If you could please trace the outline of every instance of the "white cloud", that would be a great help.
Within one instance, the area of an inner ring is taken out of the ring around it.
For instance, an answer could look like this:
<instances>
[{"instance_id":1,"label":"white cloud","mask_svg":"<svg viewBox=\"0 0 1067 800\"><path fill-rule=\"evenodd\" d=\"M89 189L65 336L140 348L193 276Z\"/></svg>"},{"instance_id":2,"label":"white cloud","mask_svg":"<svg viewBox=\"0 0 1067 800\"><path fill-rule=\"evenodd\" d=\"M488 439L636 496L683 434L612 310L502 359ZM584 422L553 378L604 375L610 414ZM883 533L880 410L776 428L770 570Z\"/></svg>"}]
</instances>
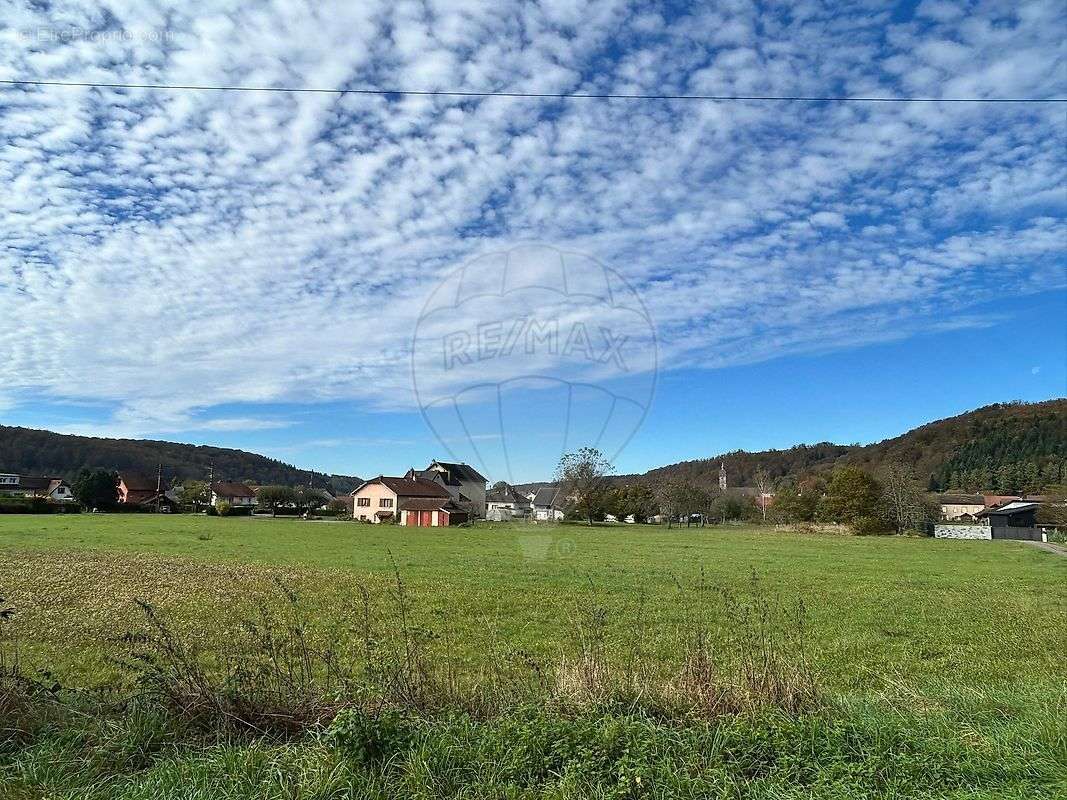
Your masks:
<instances>
[{"instance_id":1,"label":"white cloud","mask_svg":"<svg viewBox=\"0 0 1067 800\"><path fill-rule=\"evenodd\" d=\"M130 90L0 88L0 282L0 385L70 399L117 404L112 430L245 429L272 422L219 416L220 404L348 399L376 407L411 407L409 344L425 297L448 271L476 255L534 239L587 253L619 271L639 289L659 328L664 366L729 364L838 346L902 335L957 318L1004 287L1034 292L1063 286L1062 110L1056 107L926 103L905 105L486 100ZM1016 96L1062 95L1062 8L1056 3L1026 3L1008 19L981 2L959 20L948 4L924 1L912 22L814 5L758 20L754 5L670 17L635 13L623 2L593 2L576 17L573 4L525 4L507 12L497 4L333 3L314 7L288 0L266 6L234 0L205 6L67 3L60 11L20 5L1 34L0 77L179 83L584 91Z\"/></svg>"}]
</instances>

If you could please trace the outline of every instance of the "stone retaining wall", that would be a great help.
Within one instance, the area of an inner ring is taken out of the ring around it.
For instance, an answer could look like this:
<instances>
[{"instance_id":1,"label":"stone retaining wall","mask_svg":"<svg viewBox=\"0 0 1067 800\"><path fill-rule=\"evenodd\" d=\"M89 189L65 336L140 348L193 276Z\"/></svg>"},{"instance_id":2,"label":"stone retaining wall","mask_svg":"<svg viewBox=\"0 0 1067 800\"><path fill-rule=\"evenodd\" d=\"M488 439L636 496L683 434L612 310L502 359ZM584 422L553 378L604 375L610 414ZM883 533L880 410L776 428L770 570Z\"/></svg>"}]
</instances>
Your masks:
<instances>
[{"instance_id":1,"label":"stone retaining wall","mask_svg":"<svg viewBox=\"0 0 1067 800\"><path fill-rule=\"evenodd\" d=\"M940 525L935 525L934 534L935 538L960 539L992 539L992 530L990 526L976 525Z\"/></svg>"}]
</instances>

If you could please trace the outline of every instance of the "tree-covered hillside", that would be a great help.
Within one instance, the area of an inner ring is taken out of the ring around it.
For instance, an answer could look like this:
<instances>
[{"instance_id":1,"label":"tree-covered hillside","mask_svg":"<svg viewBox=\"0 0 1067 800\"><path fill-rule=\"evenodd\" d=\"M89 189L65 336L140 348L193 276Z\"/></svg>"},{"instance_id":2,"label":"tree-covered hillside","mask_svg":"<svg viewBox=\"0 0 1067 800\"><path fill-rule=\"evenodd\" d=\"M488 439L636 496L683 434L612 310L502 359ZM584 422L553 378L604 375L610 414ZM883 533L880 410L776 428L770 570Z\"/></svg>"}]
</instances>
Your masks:
<instances>
[{"instance_id":1,"label":"tree-covered hillside","mask_svg":"<svg viewBox=\"0 0 1067 800\"><path fill-rule=\"evenodd\" d=\"M122 472L130 471L153 475L161 464L166 482L184 478L205 480L212 471L215 478L236 481L249 481L260 484L305 485L310 481L317 486L332 488L337 491L350 491L360 480L352 476L330 475L304 470L265 456L233 449L149 440L110 439L59 434L48 431L14 427L0 426L0 471L32 475L46 475L73 478L82 468L100 468Z\"/></svg>"},{"instance_id":2,"label":"tree-covered hillside","mask_svg":"<svg viewBox=\"0 0 1067 800\"><path fill-rule=\"evenodd\" d=\"M803 474L832 464L840 457L850 452L851 447L824 442L811 445L800 445L784 450L772 450L756 452L735 451L719 455L712 458L683 462L651 470L642 476L650 480L672 479L698 486L713 487L718 485L720 465L725 463L729 486L752 486L755 470L762 467L772 480Z\"/></svg>"},{"instance_id":3,"label":"tree-covered hillside","mask_svg":"<svg viewBox=\"0 0 1067 800\"><path fill-rule=\"evenodd\" d=\"M757 469L762 468L773 482L828 471L837 465L854 464L874 473L890 462L910 465L931 490L995 491L1005 493L1036 492L1055 484L1067 483L1067 399L1032 404L1016 403L996 404L921 426L894 438L866 446L821 443L759 452L734 451L709 458L659 467L641 475L617 476L619 482L675 480L712 489L718 482L720 464L725 462L730 487L751 486ZM158 464L162 464L165 478L206 478L212 463L215 477L267 484L301 485L310 481L347 492L360 481L355 477L313 473L261 455L231 449L146 440L122 440L63 435L39 430L0 426L0 472L71 477L85 467L154 473Z\"/></svg>"},{"instance_id":4,"label":"tree-covered hillside","mask_svg":"<svg viewBox=\"0 0 1067 800\"><path fill-rule=\"evenodd\" d=\"M645 479L655 481L671 479L706 487L717 486L720 462L726 465L729 486L751 486L756 468L762 467L772 480L795 479L846 464L859 466L870 472L878 472L889 462L910 465L932 491L955 489L971 491L991 490L1004 493L1037 492L1048 486L1067 482L1067 399L1032 404L1017 402L991 405L921 426L894 438L865 446L829 444L801 445L789 449L754 452L737 451L653 469L642 476L625 476L625 480Z\"/></svg>"},{"instance_id":5,"label":"tree-covered hillside","mask_svg":"<svg viewBox=\"0 0 1067 800\"><path fill-rule=\"evenodd\" d=\"M1067 399L1040 403L1007 403L988 406L954 417L927 424L897 437L849 453L848 462L874 470L891 461L907 463L936 491L959 489L971 491L992 490L1005 493L1034 492L1063 481L1067 464Z\"/></svg>"}]
</instances>

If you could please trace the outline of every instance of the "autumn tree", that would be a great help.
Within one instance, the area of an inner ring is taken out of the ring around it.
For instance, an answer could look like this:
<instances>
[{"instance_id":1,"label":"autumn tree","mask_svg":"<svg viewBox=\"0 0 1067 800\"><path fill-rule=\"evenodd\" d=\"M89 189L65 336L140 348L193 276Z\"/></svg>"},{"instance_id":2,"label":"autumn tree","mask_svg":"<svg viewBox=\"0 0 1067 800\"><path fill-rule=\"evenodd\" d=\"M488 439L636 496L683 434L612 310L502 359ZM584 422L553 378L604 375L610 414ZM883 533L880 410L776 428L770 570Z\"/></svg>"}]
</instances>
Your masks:
<instances>
[{"instance_id":1,"label":"autumn tree","mask_svg":"<svg viewBox=\"0 0 1067 800\"><path fill-rule=\"evenodd\" d=\"M797 483L785 482L776 491L775 502L771 509L772 517L776 522L787 523L800 523L815 521L818 504L825 490L825 483L820 477L811 476Z\"/></svg>"},{"instance_id":2,"label":"autumn tree","mask_svg":"<svg viewBox=\"0 0 1067 800\"><path fill-rule=\"evenodd\" d=\"M716 517L722 524L729 520L733 520L740 519L744 512L744 505L739 497L729 493L717 495L712 503L710 511L712 516Z\"/></svg>"},{"instance_id":3,"label":"autumn tree","mask_svg":"<svg viewBox=\"0 0 1067 800\"><path fill-rule=\"evenodd\" d=\"M1067 485L1061 484L1047 486L1045 494L1045 500L1039 507L1037 511L1037 520L1039 524L1055 526L1059 528L1067 528Z\"/></svg>"},{"instance_id":4,"label":"autumn tree","mask_svg":"<svg viewBox=\"0 0 1067 800\"><path fill-rule=\"evenodd\" d=\"M210 488L206 482L195 480L188 480L183 482L179 495L180 502L184 505L193 506L196 510L201 506L206 506L210 501Z\"/></svg>"},{"instance_id":5,"label":"autumn tree","mask_svg":"<svg viewBox=\"0 0 1067 800\"><path fill-rule=\"evenodd\" d=\"M270 509L272 516L276 516L278 508L298 504L298 492L293 487L278 485L260 487L256 495L258 507Z\"/></svg>"},{"instance_id":6,"label":"autumn tree","mask_svg":"<svg viewBox=\"0 0 1067 800\"><path fill-rule=\"evenodd\" d=\"M657 513L657 504L655 494L648 485L641 483L635 483L616 487L609 500L608 509L620 519L633 516L635 522L643 522Z\"/></svg>"},{"instance_id":7,"label":"autumn tree","mask_svg":"<svg viewBox=\"0 0 1067 800\"><path fill-rule=\"evenodd\" d=\"M882 490L877 480L864 470L854 466L845 466L833 470L825 491L817 506L817 516L819 520L853 525L860 519L872 519L880 517Z\"/></svg>"},{"instance_id":8,"label":"autumn tree","mask_svg":"<svg viewBox=\"0 0 1067 800\"><path fill-rule=\"evenodd\" d=\"M310 486L300 486L295 491L295 501L297 506L304 509L307 514L310 514L326 505L327 499L322 490L314 488Z\"/></svg>"},{"instance_id":9,"label":"autumn tree","mask_svg":"<svg viewBox=\"0 0 1067 800\"><path fill-rule=\"evenodd\" d=\"M567 500L569 509L592 525L596 518L603 515L611 489L609 477L614 468L606 458L596 448L584 447L574 453L563 454L556 469L555 479Z\"/></svg>"}]
</instances>

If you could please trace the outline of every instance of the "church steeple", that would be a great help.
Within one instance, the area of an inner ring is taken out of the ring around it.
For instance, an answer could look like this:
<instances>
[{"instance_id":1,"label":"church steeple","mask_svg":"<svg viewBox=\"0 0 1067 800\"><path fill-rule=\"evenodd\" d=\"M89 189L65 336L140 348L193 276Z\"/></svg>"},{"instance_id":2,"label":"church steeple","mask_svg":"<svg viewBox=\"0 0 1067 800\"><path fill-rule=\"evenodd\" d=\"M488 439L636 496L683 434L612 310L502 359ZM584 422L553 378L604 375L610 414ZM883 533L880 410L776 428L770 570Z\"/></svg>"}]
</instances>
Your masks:
<instances>
[{"instance_id":1,"label":"church steeple","mask_svg":"<svg viewBox=\"0 0 1067 800\"><path fill-rule=\"evenodd\" d=\"M727 474L724 462L720 462L719 481L719 487L721 491L725 492L727 488Z\"/></svg>"}]
</instances>

